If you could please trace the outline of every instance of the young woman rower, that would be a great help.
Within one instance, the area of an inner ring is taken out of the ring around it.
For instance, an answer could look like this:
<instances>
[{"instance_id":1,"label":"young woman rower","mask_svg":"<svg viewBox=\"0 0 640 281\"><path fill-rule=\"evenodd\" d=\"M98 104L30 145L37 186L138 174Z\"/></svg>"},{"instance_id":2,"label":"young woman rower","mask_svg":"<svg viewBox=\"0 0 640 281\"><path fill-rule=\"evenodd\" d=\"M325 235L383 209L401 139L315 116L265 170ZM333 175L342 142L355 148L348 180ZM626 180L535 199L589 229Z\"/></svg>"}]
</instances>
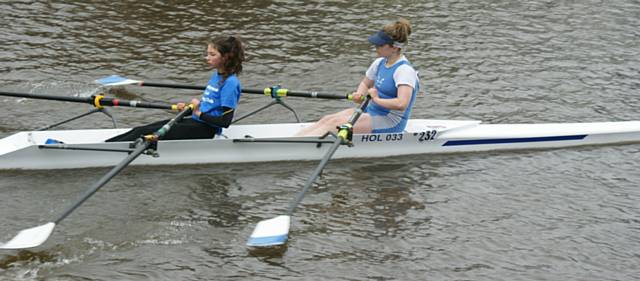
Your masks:
<instances>
[{"instance_id":1,"label":"young woman rower","mask_svg":"<svg viewBox=\"0 0 640 281\"><path fill-rule=\"evenodd\" d=\"M234 36L218 37L209 41L207 45L206 58L208 64L214 71L200 99L194 99L190 102L195 106L191 118L185 118L179 122L165 135L164 140L179 139L197 139L214 138L216 134L220 134L223 128L228 128L232 121L241 93L241 85L237 76L242 70L242 63L244 59L244 48L240 39ZM107 142L126 141L133 141L143 135L153 133L170 120L163 120L151 124L135 128L123 134L107 140ZM185 103L177 103L178 110L184 110Z\"/></svg>"},{"instance_id":2,"label":"young woman rower","mask_svg":"<svg viewBox=\"0 0 640 281\"><path fill-rule=\"evenodd\" d=\"M371 101L365 110L353 127L354 133L390 133L403 131L410 116L412 106L419 90L419 83L416 70L410 64L402 52L406 45L411 31L410 23L405 19L401 18L395 22L384 26L382 30L369 37L368 41L375 46L378 58L370 65L365 75L353 95L356 102L361 102L364 95L370 95ZM348 109L323 117L316 123L301 130L296 136L319 136L331 131L336 132L336 127L347 122L355 109Z\"/></svg>"}]
</instances>

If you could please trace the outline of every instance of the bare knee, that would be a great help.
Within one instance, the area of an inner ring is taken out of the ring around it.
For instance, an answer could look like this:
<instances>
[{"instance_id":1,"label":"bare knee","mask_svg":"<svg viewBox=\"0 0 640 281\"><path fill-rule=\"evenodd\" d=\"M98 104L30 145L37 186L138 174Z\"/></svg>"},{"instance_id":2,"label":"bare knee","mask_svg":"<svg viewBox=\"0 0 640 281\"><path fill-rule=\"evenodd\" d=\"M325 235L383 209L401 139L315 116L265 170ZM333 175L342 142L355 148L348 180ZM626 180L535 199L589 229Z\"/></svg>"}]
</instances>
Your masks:
<instances>
[{"instance_id":1,"label":"bare knee","mask_svg":"<svg viewBox=\"0 0 640 281\"><path fill-rule=\"evenodd\" d=\"M332 115L326 115L328 116L324 116L316 123L320 124L324 124L323 125L328 123L329 122L333 119Z\"/></svg>"},{"instance_id":2,"label":"bare knee","mask_svg":"<svg viewBox=\"0 0 640 281\"><path fill-rule=\"evenodd\" d=\"M343 118L341 116L335 115L329 115L324 117L320 120L318 122L320 125L329 127L330 126L337 126Z\"/></svg>"},{"instance_id":3,"label":"bare knee","mask_svg":"<svg viewBox=\"0 0 640 281\"><path fill-rule=\"evenodd\" d=\"M327 125L331 127L331 129L332 129L345 123L349 120L343 116L334 116L334 117L329 120L328 119Z\"/></svg>"}]
</instances>

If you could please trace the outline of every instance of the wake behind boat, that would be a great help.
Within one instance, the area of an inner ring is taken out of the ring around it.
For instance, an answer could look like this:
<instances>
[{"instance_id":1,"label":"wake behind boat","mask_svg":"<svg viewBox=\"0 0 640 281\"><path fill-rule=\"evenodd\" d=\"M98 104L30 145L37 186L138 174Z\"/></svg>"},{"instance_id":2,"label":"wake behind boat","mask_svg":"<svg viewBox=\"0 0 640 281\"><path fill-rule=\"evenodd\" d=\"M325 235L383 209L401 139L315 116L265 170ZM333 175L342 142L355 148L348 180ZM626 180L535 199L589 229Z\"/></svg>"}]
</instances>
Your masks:
<instances>
[{"instance_id":1,"label":"wake behind boat","mask_svg":"<svg viewBox=\"0 0 640 281\"><path fill-rule=\"evenodd\" d=\"M367 158L419 154L550 148L640 142L640 121L584 123L510 124L483 124L479 121L468 121L412 119L403 133L377 134L354 134L351 146L340 146L333 158ZM148 153L136 159L130 165L160 165L280 161L317 160L324 156L332 140L313 137L294 137L295 133L311 123L284 123L280 124L245 125L233 125L215 139L157 141L158 154ZM0 140L0 169L62 169L113 166L120 162L125 153L130 153L129 142L103 142L107 139L127 131L129 129L93 129L87 130L30 131L13 134Z\"/></svg>"}]
</instances>

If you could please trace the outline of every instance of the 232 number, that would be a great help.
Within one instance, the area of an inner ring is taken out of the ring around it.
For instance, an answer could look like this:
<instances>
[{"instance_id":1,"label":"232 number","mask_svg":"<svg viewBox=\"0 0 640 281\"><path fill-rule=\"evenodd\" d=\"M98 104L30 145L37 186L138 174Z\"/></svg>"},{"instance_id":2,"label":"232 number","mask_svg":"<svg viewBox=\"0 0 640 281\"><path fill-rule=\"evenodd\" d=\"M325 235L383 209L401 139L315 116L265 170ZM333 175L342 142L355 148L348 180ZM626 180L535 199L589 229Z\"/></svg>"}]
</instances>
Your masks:
<instances>
[{"instance_id":1,"label":"232 number","mask_svg":"<svg viewBox=\"0 0 640 281\"><path fill-rule=\"evenodd\" d=\"M434 140L437 134L437 131L435 130L431 130L429 131L425 131L417 133L414 133L414 135L419 136L418 140L419 142L430 141Z\"/></svg>"}]
</instances>

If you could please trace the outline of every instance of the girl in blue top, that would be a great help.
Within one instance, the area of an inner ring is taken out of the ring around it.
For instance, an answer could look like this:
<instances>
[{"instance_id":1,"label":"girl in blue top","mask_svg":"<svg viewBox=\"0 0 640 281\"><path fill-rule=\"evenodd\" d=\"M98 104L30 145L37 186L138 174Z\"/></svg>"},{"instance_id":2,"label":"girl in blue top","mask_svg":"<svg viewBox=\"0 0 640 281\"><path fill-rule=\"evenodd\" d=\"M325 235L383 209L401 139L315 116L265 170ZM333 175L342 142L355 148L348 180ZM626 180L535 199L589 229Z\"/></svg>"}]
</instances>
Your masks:
<instances>
[{"instance_id":1,"label":"girl in blue top","mask_svg":"<svg viewBox=\"0 0 640 281\"><path fill-rule=\"evenodd\" d=\"M164 140L179 139L195 139L212 138L230 125L241 94L241 85L237 76L242 70L242 63L244 59L244 50L242 42L234 36L228 37L218 37L208 42L206 56L207 62L215 70L201 98L191 100L194 107L191 118L186 118L179 122L165 135ZM154 132L170 120L163 120L141 127L137 127L126 133L107 140L108 142L121 141L132 141L143 135L149 134ZM178 102L178 110L183 110L186 105Z\"/></svg>"},{"instance_id":2,"label":"girl in blue top","mask_svg":"<svg viewBox=\"0 0 640 281\"><path fill-rule=\"evenodd\" d=\"M402 49L406 46L411 30L410 23L405 19L400 19L395 22L387 25L380 31L368 38L369 42L375 46L378 58L371 64L354 94L354 101L360 102L365 95L369 94L372 100L353 127L354 133L390 133L403 131L410 116L411 109L419 89L419 83L416 71L402 53ZM347 122L355 109L349 109L323 117L316 123L300 131L297 136L318 136L330 131L337 132L336 127Z\"/></svg>"}]
</instances>

